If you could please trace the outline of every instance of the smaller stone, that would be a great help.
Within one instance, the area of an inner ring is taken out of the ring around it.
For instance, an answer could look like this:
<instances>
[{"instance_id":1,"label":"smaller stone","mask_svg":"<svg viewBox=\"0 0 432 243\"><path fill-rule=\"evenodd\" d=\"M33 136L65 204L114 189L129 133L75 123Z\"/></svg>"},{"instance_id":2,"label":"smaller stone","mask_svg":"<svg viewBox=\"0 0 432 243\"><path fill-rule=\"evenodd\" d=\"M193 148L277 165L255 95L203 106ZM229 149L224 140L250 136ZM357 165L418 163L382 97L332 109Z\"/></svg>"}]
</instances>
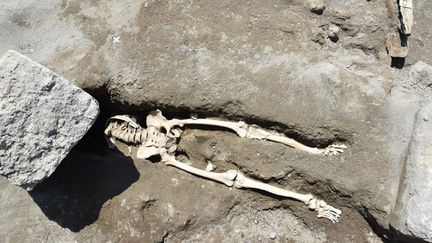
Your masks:
<instances>
[{"instance_id":1,"label":"smaller stone","mask_svg":"<svg viewBox=\"0 0 432 243\"><path fill-rule=\"evenodd\" d=\"M337 42L339 39L339 35L341 31L341 28L339 26L332 24L331 24L328 29L328 38L333 42Z\"/></svg>"},{"instance_id":2,"label":"smaller stone","mask_svg":"<svg viewBox=\"0 0 432 243\"><path fill-rule=\"evenodd\" d=\"M311 12L320 15L322 15L325 8L325 4L324 0L309 0L309 8Z\"/></svg>"},{"instance_id":3,"label":"smaller stone","mask_svg":"<svg viewBox=\"0 0 432 243\"><path fill-rule=\"evenodd\" d=\"M325 4L324 0L309 0L309 9L311 12L319 15L323 14L325 8Z\"/></svg>"},{"instance_id":4,"label":"smaller stone","mask_svg":"<svg viewBox=\"0 0 432 243\"><path fill-rule=\"evenodd\" d=\"M400 36L398 33L390 33L386 36L386 40L385 42L387 51L391 57L405 58L408 54L408 48L409 50L408 41L402 43Z\"/></svg>"},{"instance_id":5,"label":"smaller stone","mask_svg":"<svg viewBox=\"0 0 432 243\"><path fill-rule=\"evenodd\" d=\"M274 232L270 232L269 236L270 238L270 239L274 240L276 237L276 233Z\"/></svg>"}]
</instances>

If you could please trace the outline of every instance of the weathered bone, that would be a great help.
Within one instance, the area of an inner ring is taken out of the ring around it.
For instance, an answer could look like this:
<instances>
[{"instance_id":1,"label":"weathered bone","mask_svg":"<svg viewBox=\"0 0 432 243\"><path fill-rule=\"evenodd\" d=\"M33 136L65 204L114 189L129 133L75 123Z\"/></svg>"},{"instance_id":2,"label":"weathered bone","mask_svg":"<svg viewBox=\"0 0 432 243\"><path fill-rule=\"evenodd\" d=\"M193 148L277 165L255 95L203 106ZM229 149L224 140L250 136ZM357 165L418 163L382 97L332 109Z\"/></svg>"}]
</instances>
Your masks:
<instances>
[{"instance_id":1,"label":"weathered bone","mask_svg":"<svg viewBox=\"0 0 432 243\"><path fill-rule=\"evenodd\" d=\"M215 167L212 163L208 161L207 163L208 163L205 169L205 171L211 172L212 171L216 168Z\"/></svg>"},{"instance_id":2,"label":"weathered bone","mask_svg":"<svg viewBox=\"0 0 432 243\"><path fill-rule=\"evenodd\" d=\"M140 145L140 146L137 152L137 157L140 158L145 159L161 153L161 149L166 149L169 153L173 152L177 149L176 138L178 138L180 133L176 133L177 137L173 136L167 138L166 134L160 132L160 128L156 126L150 126L146 129L142 128L132 117L125 115L118 115L110 118L107 122L106 128L104 132L107 138L109 138L108 144L112 149L116 139L128 144ZM150 124L152 124L150 119Z\"/></svg>"},{"instance_id":3,"label":"weathered bone","mask_svg":"<svg viewBox=\"0 0 432 243\"><path fill-rule=\"evenodd\" d=\"M338 221L342 211L329 205L322 200L315 199L311 194L303 194L279 188L268 184L253 180L243 175L240 171L232 170L222 173L210 172L198 169L187 164L177 161L174 156L163 153L162 158L163 163L167 165L173 166L189 173L205 178L220 182L230 187L243 188L248 188L261 190L273 194L284 197L295 199L308 205L311 210L315 210L320 218L322 217L328 219L334 223Z\"/></svg>"},{"instance_id":4,"label":"weathered bone","mask_svg":"<svg viewBox=\"0 0 432 243\"><path fill-rule=\"evenodd\" d=\"M146 159L152 156L156 155L160 155L164 151L171 153L175 152L177 148L177 138L173 137L168 137L167 134L161 132L158 127L151 126L147 128L147 139L138 149L137 154L137 158Z\"/></svg>"},{"instance_id":5,"label":"weathered bone","mask_svg":"<svg viewBox=\"0 0 432 243\"><path fill-rule=\"evenodd\" d=\"M132 117L124 115L113 116L113 117L109 118L106 124L106 128L104 132L107 137L117 139L129 144L140 144L146 141L147 135L146 129L142 128Z\"/></svg>"},{"instance_id":6,"label":"weathered bone","mask_svg":"<svg viewBox=\"0 0 432 243\"><path fill-rule=\"evenodd\" d=\"M243 138L248 138L278 142L303 151L313 154L320 154L326 156L333 156L342 153L348 146L341 144L334 144L322 149L307 146L293 139L289 138L282 134L264 129L256 125L251 125L241 121L239 122L224 121L212 119L177 119L167 120L162 114L161 110L157 110L147 117L147 125L151 124L153 126L162 127L166 130L167 134L171 134L172 129L177 126L182 127L185 125L203 125L227 128L233 131Z\"/></svg>"},{"instance_id":7,"label":"weathered bone","mask_svg":"<svg viewBox=\"0 0 432 243\"><path fill-rule=\"evenodd\" d=\"M125 115L117 115L109 118L106 124L106 128L104 132L106 136L108 145L112 149L114 149L115 141L116 139L121 141L127 144L140 144L146 141L147 137L147 133L146 129L142 128L132 117Z\"/></svg>"},{"instance_id":8,"label":"weathered bone","mask_svg":"<svg viewBox=\"0 0 432 243\"><path fill-rule=\"evenodd\" d=\"M190 173L198 176L216 181L220 182L230 187L234 185L234 179L235 179L237 175L237 171L235 170L230 170L224 173L209 172L207 171L198 169L187 164L176 160L174 156L168 155L167 153L163 153L162 156L162 162L166 165L170 165Z\"/></svg>"}]
</instances>

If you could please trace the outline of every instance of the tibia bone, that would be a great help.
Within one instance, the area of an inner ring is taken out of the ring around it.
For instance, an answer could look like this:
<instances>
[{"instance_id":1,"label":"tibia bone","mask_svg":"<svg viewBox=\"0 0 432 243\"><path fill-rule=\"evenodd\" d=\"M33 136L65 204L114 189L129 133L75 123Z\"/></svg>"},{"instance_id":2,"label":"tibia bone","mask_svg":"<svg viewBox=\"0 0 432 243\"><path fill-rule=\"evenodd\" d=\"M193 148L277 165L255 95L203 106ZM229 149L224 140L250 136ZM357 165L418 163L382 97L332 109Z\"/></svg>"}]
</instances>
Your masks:
<instances>
[{"instance_id":1,"label":"tibia bone","mask_svg":"<svg viewBox=\"0 0 432 243\"><path fill-rule=\"evenodd\" d=\"M237 172L237 177L235 178L234 187L239 188L247 188L256 189L264 191L280 196L295 199L304 203L307 204L314 198L311 194L302 194L282 189L268 184L256 181L245 176L240 172Z\"/></svg>"},{"instance_id":2,"label":"tibia bone","mask_svg":"<svg viewBox=\"0 0 432 243\"><path fill-rule=\"evenodd\" d=\"M235 178L234 187L239 188L248 188L257 189L271 193L277 195L290 198L295 199L304 203L309 206L310 209L315 211L318 213L318 217L326 218L334 223L338 222L340 216L342 211L327 204L325 201L316 199L310 194L302 194L287 190L276 187L268 184L256 181L246 177L241 172L237 172L237 177Z\"/></svg>"}]
</instances>

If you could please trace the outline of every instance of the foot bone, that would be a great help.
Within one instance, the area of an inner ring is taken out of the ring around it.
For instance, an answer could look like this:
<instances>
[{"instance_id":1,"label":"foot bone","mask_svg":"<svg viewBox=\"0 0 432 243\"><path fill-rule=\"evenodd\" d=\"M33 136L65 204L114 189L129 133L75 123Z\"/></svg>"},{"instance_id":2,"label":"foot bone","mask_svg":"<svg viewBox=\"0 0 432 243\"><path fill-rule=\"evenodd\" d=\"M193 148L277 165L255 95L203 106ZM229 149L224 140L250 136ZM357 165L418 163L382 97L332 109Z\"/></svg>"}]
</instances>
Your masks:
<instances>
[{"instance_id":1,"label":"foot bone","mask_svg":"<svg viewBox=\"0 0 432 243\"><path fill-rule=\"evenodd\" d=\"M325 156L334 156L343 153L346 148L347 150L347 146L342 144L331 144L333 145L329 145L327 148L321 149L320 148L320 153Z\"/></svg>"}]
</instances>

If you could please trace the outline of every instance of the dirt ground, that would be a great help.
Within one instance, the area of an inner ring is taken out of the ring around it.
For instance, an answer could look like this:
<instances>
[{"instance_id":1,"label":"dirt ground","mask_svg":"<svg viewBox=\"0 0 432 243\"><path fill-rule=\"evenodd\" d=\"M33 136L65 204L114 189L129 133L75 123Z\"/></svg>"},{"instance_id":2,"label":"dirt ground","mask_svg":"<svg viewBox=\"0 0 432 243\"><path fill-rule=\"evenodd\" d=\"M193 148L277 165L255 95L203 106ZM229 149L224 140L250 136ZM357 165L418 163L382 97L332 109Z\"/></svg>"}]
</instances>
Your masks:
<instances>
[{"instance_id":1,"label":"dirt ground","mask_svg":"<svg viewBox=\"0 0 432 243\"><path fill-rule=\"evenodd\" d=\"M397 234L392 230L390 220L398 193L403 158L411 135L415 114L420 105L417 94L404 85L409 67L420 60L431 63L432 40L428 31L432 18L427 10L432 6L431 1L415 1L415 24L404 69L393 69L384 45L385 35L395 30L398 24L393 1L349 1L327 0L322 15L311 12L307 1L288 0L258 1L130 0L126 1L60 0L24 1L2 0L0 4L0 45L0 54L12 48L40 62L92 94L100 103L101 115L93 128L50 178L29 193L8 184L6 179L0 177L0 242L62 241L67 242L378 242L396 238ZM179 148L183 158L199 168L205 168L208 160L217 166L216 170L239 169L247 176L278 186L316 195L344 212L338 224L318 218L301 203L268 195L257 191L231 189L220 184L202 179L153 161L136 159L135 147L129 155L126 145L119 144L121 152L108 150L103 135L105 121L110 115L127 114L136 115L142 124L147 112L159 107L167 117L188 117L194 112L200 117L215 117L221 119L242 120L281 132L310 146L324 147L332 143L345 143L349 148L342 155L334 157L313 156L278 144L239 138L229 131L192 128L184 130ZM330 30L337 28L338 38L330 38Z\"/></svg>"}]
</instances>

